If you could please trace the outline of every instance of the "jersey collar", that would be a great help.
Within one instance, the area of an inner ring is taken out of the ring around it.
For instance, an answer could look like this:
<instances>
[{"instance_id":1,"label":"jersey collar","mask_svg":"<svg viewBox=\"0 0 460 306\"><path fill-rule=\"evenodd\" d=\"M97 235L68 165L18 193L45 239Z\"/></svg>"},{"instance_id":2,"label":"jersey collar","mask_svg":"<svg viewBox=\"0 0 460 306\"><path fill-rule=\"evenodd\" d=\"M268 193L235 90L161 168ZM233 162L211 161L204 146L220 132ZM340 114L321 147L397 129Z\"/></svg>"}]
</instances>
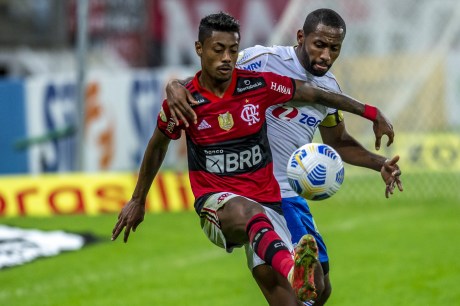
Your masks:
<instances>
[{"instance_id":1,"label":"jersey collar","mask_svg":"<svg viewBox=\"0 0 460 306\"><path fill-rule=\"evenodd\" d=\"M295 50L298 46L297 45L289 48L288 51L291 56L293 60L295 65L299 71L301 71L308 77L306 78L310 78L309 76L311 75L302 65L299 60L295 51Z\"/></svg>"},{"instance_id":2,"label":"jersey collar","mask_svg":"<svg viewBox=\"0 0 460 306\"><path fill-rule=\"evenodd\" d=\"M222 98L219 97L205 88L201 86L199 80L199 76L201 75L202 71L198 71L195 76L193 80L193 85L202 95L204 97L211 101L213 101L217 99L222 99L231 97L233 94L236 86L237 76L237 69L235 68L232 73L232 77L231 82L229 86L225 92Z\"/></svg>"}]
</instances>

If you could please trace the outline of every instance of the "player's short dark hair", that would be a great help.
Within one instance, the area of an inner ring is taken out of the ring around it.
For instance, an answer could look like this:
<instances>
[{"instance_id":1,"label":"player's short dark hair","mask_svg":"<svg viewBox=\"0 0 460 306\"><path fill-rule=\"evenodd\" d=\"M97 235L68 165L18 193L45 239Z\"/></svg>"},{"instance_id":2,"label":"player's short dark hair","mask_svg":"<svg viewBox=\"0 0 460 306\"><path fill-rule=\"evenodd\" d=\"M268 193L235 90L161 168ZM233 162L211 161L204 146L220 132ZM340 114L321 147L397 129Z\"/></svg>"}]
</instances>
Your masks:
<instances>
[{"instance_id":1,"label":"player's short dark hair","mask_svg":"<svg viewBox=\"0 0 460 306\"><path fill-rule=\"evenodd\" d=\"M320 8L308 14L305 20L303 27L304 35L308 35L316 30L318 24L322 24L326 26L337 28L343 28L343 36L345 36L346 30L346 26L345 22L339 14L333 10L324 8Z\"/></svg>"},{"instance_id":2,"label":"player's short dark hair","mask_svg":"<svg viewBox=\"0 0 460 306\"><path fill-rule=\"evenodd\" d=\"M239 38L240 36L240 26L238 20L232 16L228 14L223 12L218 12L220 13L212 14L206 16L200 21L198 39L203 44L205 39L211 36L213 31L230 32L234 32L238 33Z\"/></svg>"}]
</instances>

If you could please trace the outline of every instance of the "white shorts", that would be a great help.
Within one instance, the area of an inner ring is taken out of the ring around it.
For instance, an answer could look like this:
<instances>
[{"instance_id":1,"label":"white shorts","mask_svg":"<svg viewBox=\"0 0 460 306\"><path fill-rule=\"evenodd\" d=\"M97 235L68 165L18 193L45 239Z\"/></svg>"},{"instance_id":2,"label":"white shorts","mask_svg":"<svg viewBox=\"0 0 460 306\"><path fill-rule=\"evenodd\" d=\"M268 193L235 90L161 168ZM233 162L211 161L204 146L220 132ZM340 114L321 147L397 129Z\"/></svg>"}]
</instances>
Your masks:
<instances>
[{"instance_id":1,"label":"white shorts","mask_svg":"<svg viewBox=\"0 0 460 306\"><path fill-rule=\"evenodd\" d=\"M231 199L237 197L243 197L250 201L257 203L249 198L228 192L221 192L211 195L205 202L200 213L201 227L210 241L216 245L227 250L227 252L231 252L234 247L242 247L242 245L234 245L228 246L225 238L220 226L220 222L217 215L217 210L222 207ZM271 208L263 206L266 214L272 223L276 232L287 246L292 254L295 252L291 242L291 235L288 229L285 218L280 214ZM265 263L253 250L248 243L244 245L249 269L252 269L257 266Z\"/></svg>"}]
</instances>

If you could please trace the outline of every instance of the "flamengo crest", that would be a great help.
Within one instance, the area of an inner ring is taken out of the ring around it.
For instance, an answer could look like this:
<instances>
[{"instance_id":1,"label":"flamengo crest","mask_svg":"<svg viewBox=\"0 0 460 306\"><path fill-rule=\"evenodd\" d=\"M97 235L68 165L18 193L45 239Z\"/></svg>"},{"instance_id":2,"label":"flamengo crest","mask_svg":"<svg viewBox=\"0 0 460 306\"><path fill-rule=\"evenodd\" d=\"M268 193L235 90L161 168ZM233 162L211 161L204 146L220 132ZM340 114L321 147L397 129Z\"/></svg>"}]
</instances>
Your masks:
<instances>
[{"instance_id":1,"label":"flamengo crest","mask_svg":"<svg viewBox=\"0 0 460 306\"><path fill-rule=\"evenodd\" d=\"M258 109L259 105L256 106L252 104L248 104L246 105L245 105L241 113L241 118L245 121L249 123L249 127L250 126L253 124L255 124L260 121Z\"/></svg>"}]
</instances>

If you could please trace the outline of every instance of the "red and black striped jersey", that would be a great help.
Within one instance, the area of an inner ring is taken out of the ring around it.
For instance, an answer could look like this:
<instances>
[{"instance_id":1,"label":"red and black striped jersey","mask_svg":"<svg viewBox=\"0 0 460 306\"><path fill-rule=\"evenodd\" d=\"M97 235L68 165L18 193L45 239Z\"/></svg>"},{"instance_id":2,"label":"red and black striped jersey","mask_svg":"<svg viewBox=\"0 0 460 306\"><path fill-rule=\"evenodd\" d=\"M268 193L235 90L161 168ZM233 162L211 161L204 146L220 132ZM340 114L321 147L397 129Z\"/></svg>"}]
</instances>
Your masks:
<instances>
[{"instance_id":1,"label":"red and black striped jersey","mask_svg":"<svg viewBox=\"0 0 460 306\"><path fill-rule=\"evenodd\" d=\"M187 139L187 145L189 176L193 193L197 199L205 194L219 192L232 192L249 198L259 202L277 202L281 200L279 186L274 176L273 171L272 157L266 131L265 111L271 105L283 103L291 100L295 91L295 83L293 79L268 72L254 72L235 69L232 76L232 80L230 85L222 98L218 97L200 86L198 79L201 72L197 73L194 78L186 87L200 104L193 106L197 116L197 124L186 127L181 123L176 126L171 117L165 100L158 118L158 127L168 138L177 139L181 136L181 130L184 129Z\"/></svg>"}]
</instances>

